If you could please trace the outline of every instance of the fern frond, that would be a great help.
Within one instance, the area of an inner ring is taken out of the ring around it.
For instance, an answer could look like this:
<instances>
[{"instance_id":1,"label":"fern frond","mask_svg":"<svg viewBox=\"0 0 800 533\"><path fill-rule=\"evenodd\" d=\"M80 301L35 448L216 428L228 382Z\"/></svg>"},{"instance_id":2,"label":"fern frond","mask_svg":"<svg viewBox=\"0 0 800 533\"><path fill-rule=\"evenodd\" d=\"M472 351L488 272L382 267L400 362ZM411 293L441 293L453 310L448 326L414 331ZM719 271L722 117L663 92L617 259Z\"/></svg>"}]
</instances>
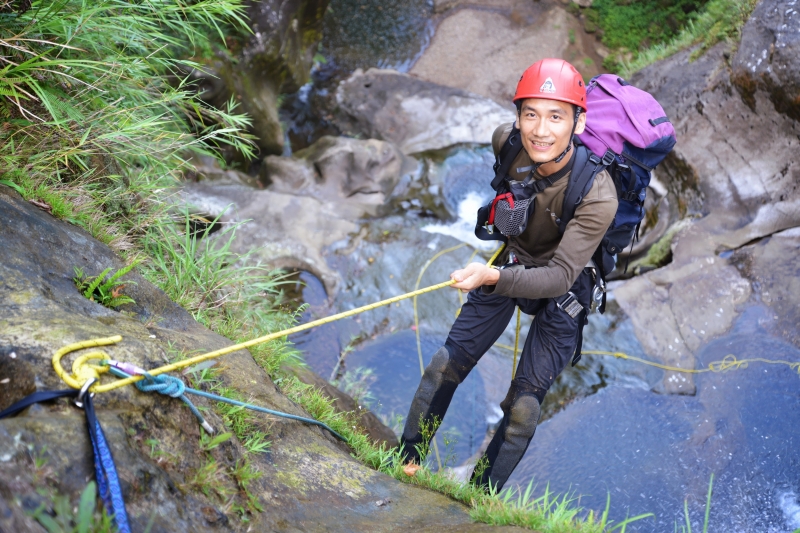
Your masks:
<instances>
[{"instance_id":1,"label":"fern frond","mask_svg":"<svg viewBox=\"0 0 800 533\"><path fill-rule=\"evenodd\" d=\"M83 293L86 298L91 299L95 291L101 284L106 275L113 269L110 267L103 271L100 275L96 276L88 286L84 293Z\"/></svg>"}]
</instances>

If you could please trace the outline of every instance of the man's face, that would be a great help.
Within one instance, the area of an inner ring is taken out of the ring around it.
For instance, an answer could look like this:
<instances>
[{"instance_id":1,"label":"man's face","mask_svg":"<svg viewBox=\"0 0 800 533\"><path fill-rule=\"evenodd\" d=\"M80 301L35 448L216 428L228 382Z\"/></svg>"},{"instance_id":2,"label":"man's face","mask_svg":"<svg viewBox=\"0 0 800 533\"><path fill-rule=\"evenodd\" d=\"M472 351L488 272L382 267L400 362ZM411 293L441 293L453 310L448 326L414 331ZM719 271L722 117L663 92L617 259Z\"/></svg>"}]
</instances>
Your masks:
<instances>
[{"instance_id":1,"label":"man's face","mask_svg":"<svg viewBox=\"0 0 800 533\"><path fill-rule=\"evenodd\" d=\"M574 108L571 104L555 100L531 98L522 102L518 123L524 148L534 162L541 163L551 161L557 157L564 151L571 141L571 134L574 121ZM581 113L575 130L576 134L584 132L585 124L585 114Z\"/></svg>"}]
</instances>

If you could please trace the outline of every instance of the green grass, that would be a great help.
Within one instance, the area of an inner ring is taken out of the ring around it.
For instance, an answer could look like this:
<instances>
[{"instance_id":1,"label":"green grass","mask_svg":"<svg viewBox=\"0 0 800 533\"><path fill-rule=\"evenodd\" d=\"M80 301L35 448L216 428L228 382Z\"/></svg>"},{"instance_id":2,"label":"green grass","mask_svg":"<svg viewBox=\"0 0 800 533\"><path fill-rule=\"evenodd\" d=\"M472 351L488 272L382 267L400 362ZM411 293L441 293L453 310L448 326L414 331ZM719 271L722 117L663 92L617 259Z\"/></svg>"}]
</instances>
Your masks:
<instances>
[{"instance_id":1,"label":"green grass","mask_svg":"<svg viewBox=\"0 0 800 533\"><path fill-rule=\"evenodd\" d=\"M604 60L603 69L628 77L646 66L686 48L699 45L690 59L696 59L712 46L726 40L737 45L741 30L759 0L637 0L632 2L616 0L595 0L590 8L580 10L575 3L570 5L570 12L583 14L587 29L597 27L602 30L602 41L613 52Z\"/></svg>"},{"instance_id":2,"label":"green grass","mask_svg":"<svg viewBox=\"0 0 800 533\"><path fill-rule=\"evenodd\" d=\"M97 493L95 481L90 481L81 493L78 505L73 508L68 497L57 493L47 493L41 494L49 500L50 505L42 504L30 514L48 533L112 533L117 530L113 525L111 517L97 507Z\"/></svg>"},{"instance_id":3,"label":"green grass","mask_svg":"<svg viewBox=\"0 0 800 533\"><path fill-rule=\"evenodd\" d=\"M96 237L120 251L136 249L138 238L148 227L166 217L163 191L174 186L189 167L186 160L191 153L216 155L222 147L231 146L245 154L252 154L252 143L244 132L249 120L229 109L217 110L202 103L185 82L186 73L198 66L183 58L192 56L197 49L224 42L217 30L221 24L244 25L241 0L151 0L145 3L125 0L46 0L34 1L28 10L0 13L0 150L0 180L16 188L25 199L36 201L55 215L85 228Z\"/></svg>"},{"instance_id":4,"label":"green grass","mask_svg":"<svg viewBox=\"0 0 800 533\"><path fill-rule=\"evenodd\" d=\"M298 403L316 419L324 422L347 439L355 458L374 469L391 476L400 481L435 490L467 505L474 520L496 525L514 525L554 533L624 531L627 524L651 516L647 514L630 518L618 524L611 524L608 519L610 500L603 513L587 512L579 507L572 497L552 495L547 488L545 494L537 498L532 498L533 484L520 494L510 489L498 494L492 491L488 493L472 484L459 482L449 477L445 471L435 472L424 466L412 477L406 476L400 450L376 446L358 427L354 413L337 413L329 399L312 386L304 384L294 377L285 377L277 380L283 392L293 400Z\"/></svg>"}]
</instances>

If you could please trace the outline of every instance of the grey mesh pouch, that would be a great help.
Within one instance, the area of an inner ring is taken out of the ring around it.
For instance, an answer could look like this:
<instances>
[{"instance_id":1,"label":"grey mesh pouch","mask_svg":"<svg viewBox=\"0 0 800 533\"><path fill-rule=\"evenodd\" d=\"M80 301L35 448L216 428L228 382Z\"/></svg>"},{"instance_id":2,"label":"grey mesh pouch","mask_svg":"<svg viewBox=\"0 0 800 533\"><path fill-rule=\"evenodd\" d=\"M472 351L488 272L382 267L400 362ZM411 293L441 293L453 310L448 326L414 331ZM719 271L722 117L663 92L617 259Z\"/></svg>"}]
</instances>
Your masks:
<instances>
[{"instance_id":1,"label":"grey mesh pouch","mask_svg":"<svg viewBox=\"0 0 800 533\"><path fill-rule=\"evenodd\" d=\"M534 200L535 196L530 198L522 200L515 200L502 198L497 201L495 208L494 225L500 233L506 236L517 236L521 234L527 225L528 217L528 209L530 205ZM513 201L513 207L510 205Z\"/></svg>"}]
</instances>

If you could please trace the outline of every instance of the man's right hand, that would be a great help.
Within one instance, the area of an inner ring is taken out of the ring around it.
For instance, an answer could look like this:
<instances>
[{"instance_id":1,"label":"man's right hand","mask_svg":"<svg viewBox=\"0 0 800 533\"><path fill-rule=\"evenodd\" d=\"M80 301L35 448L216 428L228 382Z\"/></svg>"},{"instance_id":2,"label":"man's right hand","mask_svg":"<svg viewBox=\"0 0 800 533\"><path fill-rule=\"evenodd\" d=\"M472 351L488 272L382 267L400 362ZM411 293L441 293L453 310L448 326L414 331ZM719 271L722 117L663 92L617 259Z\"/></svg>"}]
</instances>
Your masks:
<instances>
[{"instance_id":1,"label":"man's right hand","mask_svg":"<svg viewBox=\"0 0 800 533\"><path fill-rule=\"evenodd\" d=\"M481 263L473 262L463 269L455 270L449 277L457 282L451 286L466 293L484 285L495 285L499 280L499 271Z\"/></svg>"}]
</instances>

